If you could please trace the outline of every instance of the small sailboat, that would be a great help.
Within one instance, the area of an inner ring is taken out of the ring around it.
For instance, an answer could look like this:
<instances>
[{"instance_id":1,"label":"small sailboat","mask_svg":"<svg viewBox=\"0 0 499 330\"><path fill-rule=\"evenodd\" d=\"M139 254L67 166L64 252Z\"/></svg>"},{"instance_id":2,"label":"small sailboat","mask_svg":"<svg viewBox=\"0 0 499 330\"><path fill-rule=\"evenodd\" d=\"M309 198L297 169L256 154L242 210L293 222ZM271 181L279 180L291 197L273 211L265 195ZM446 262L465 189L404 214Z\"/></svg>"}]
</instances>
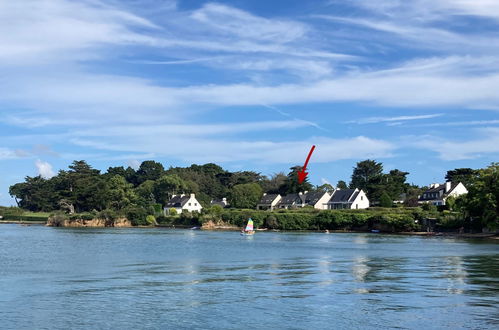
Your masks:
<instances>
[{"instance_id":1,"label":"small sailboat","mask_svg":"<svg viewBox=\"0 0 499 330\"><path fill-rule=\"evenodd\" d=\"M254 235L255 231L254 232L253 221L251 218L249 218L246 227L241 231L241 235L245 236Z\"/></svg>"}]
</instances>

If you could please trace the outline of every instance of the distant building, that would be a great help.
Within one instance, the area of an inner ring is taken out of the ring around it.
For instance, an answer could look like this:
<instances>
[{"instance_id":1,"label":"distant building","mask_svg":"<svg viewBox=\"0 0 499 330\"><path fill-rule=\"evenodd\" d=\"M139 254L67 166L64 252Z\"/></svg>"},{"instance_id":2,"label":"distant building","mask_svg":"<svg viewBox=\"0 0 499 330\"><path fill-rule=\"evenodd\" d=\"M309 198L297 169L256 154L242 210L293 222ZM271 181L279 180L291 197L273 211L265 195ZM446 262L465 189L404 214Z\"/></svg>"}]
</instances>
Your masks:
<instances>
[{"instance_id":1,"label":"distant building","mask_svg":"<svg viewBox=\"0 0 499 330\"><path fill-rule=\"evenodd\" d=\"M298 193L288 194L282 197L281 201L277 204L277 208L282 209L288 209L299 208L304 206L304 201L302 198L303 193L299 192L301 193Z\"/></svg>"},{"instance_id":2,"label":"distant building","mask_svg":"<svg viewBox=\"0 0 499 330\"><path fill-rule=\"evenodd\" d=\"M215 199L211 200L210 204L211 206L216 205L218 205L224 208L228 207L228 203L226 198L225 197L221 199Z\"/></svg>"},{"instance_id":3,"label":"distant building","mask_svg":"<svg viewBox=\"0 0 499 330\"><path fill-rule=\"evenodd\" d=\"M171 199L166 203L165 208L165 212L168 213L169 209L173 208L176 209L177 213L181 213L184 210L191 212L195 211L200 212L202 208L201 204L196 199L194 194L186 195L182 194L180 195L173 195Z\"/></svg>"},{"instance_id":4,"label":"distant building","mask_svg":"<svg viewBox=\"0 0 499 330\"><path fill-rule=\"evenodd\" d=\"M464 185L460 182L456 183L450 182L446 182L443 184L439 184L437 183L431 184L429 189L424 192L420 197L418 201L421 204L427 203L435 205L445 205L447 197L457 197L461 195L466 194L468 191Z\"/></svg>"},{"instance_id":5,"label":"distant building","mask_svg":"<svg viewBox=\"0 0 499 330\"><path fill-rule=\"evenodd\" d=\"M365 209L369 207L369 201L364 191L356 188L354 189L340 189L336 188L327 204L327 209Z\"/></svg>"},{"instance_id":6,"label":"distant building","mask_svg":"<svg viewBox=\"0 0 499 330\"><path fill-rule=\"evenodd\" d=\"M281 200L281 195L279 194L268 194L264 193L260 201L257 205L257 210L273 210L278 204Z\"/></svg>"},{"instance_id":7,"label":"distant building","mask_svg":"<svg viewBox=\"0 0 499 330\"><path fill-rule=\"evenodd\" d=\"M304 207L305 206L307 205L312 206L316 209L327 209L327 204L332 196L327 192L317 191L315 192L308 192L302 195L301 195Z\"/></svg>"}]
</instances>

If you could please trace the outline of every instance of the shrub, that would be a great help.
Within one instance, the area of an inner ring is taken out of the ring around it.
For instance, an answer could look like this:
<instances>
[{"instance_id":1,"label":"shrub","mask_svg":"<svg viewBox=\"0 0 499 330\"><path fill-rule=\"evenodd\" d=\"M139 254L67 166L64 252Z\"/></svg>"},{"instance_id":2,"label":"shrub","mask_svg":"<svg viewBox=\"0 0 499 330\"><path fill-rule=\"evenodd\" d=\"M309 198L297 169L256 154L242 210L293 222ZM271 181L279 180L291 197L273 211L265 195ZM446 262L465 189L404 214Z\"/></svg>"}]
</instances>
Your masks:
<instances>
[{"instance_id":1,"label":"shrub","mask_svg":"<svg viewBox=\"0 0 499 330\"><path fill-rule=\"evenodd\" d=\"M154 225L158 224L156 222L156 217L155 219L154 215L147 215L146 220L147 224L150 225Z\"/></svg>"},{"instance_id":2,"label":"shrub","mask_svg":"<svg viewBox=\"0 0 499 330\"><path fill-rule=\"evenodd\" d=\"M129 206L124 210L126 218L131 221L132 225L136 226L139 225L147 225L146 217L147 215L146 211L143 207L137 206Z\"/></svg>"},{"instance_id":3,"label":"shrub","mask_svg":"<svg viewBox=\"0 0 499 330\"><path fill-rule=\"evenodd\" d=\"M169 215L173 216L177 215L177 210L174 208L170 208L168 214L169 212Z\"/></svg>"}]
</instances>

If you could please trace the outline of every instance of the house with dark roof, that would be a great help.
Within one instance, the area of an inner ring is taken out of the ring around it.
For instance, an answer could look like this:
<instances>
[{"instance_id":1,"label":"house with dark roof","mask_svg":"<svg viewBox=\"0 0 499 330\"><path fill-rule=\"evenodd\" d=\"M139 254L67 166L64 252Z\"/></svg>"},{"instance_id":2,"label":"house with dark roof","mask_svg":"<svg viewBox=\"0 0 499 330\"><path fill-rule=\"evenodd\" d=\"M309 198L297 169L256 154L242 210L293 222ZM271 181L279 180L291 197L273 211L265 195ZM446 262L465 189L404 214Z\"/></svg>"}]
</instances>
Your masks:
<instances>
[{"instance_id":1,"label":"house with dark roof","mask_svg":"<svg viewBox=\"0 0 499 330\"><path fill-rule=\"evenodd\" d=\"M460 182L445 182L444 184L440 184L436 183L430 185L429 189L423 192L423 193L419 198L418 202L421 204L429 203L435 205L445 205L447 197L457 197L461 195L466 194L468 191L464 185Z\"/></svg>"},{"instance_id":2,"label":"house with dark roof","mask_svg":"<svg viewBox=\"0 0 499 330\"><path fill-rule=\"evenodd\" d=\"M183 194L179 195L173 195L171 199L167 202L164 209L167 214L170 209L174 208L179 214L184 210L191 212L195 211L200 212L202 208L201 204L196 199L194 194L186 195Z\"/></svg>"},{"instance_id":3,"label":"house with dark roof","mask_svg":"<svg viewBox=\"0 0 499 330\"><path fill-rule=\"evenodd\" d=\"M270 210L272 211L281 200L281 198L282 198L280 194L268 194L264 193L260 201L257 205L257 210Z\"/></svg>"},{"instance_id":4,"label":"house with dark roof","mask_svg":"<svg viewBox=\"0 0 499 330\"><path fill-rule=\"evenodd\" d=\"M304 205L308 205L312 206L316 209L327 209L327 204L332 196L327 192L317 191L313 192L308 192L302 195L302 200Z\"/></svg>"},{"instance_id":5,"label":"house with dark roof","mask_svg":"<svg viewBox=\"0 0 499 330\"><path fill-rule=\"evenodd\" d=\"M289 209L302 207L306 204L304 204L303 193L302 192L298 193L288 194L282 197L281 201L277 204L277 208L282 209Z\"/></svg>"},{"instance_id":6,"label":"house with dark roof","mask_svg":"<svg viewBox=\"0 0 499 330\"><path fill-rule=\"evenodd\" d=\"M222 206L220 207L224 208L228 207L228 203L226 198L225 197L221 199L214 199L210 201L210 206L217 205Z\"/></svg>"},{"instance_id":7,"label":"house with dark roof","mask_svg":"<svg viewBox=\"0 0 499 330\"><path fill-rule=\"evenodd\" d=\"M340 189L336 188L327 204L327 209L365 209L369 207L369 201L364 191L356 188L354 189Z\"/></svg>"}]
</instances>

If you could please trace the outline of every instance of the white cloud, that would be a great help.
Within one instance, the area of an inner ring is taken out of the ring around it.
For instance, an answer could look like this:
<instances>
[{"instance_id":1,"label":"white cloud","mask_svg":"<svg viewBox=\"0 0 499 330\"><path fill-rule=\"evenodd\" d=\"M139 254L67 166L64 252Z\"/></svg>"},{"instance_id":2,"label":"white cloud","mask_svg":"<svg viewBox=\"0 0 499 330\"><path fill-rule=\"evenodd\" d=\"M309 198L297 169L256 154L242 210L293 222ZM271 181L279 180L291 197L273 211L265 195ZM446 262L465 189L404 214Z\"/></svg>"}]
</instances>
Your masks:
<instances>
[{"instance_id":1,"label":"white cloud","mask_svg":"<svg viewBox=\"0 0 499 330\"><path fill-rule=\"evenodd\" d=\"M29 155L24 151L22 150L13 150L8 148L0 147L0 160L12 159L16 159L26 157Z\"/></svg>"},{"instance_id":2,"label":"white cloud","mask_svg":"<svg viewBox=\"0 0 499 330\"><path fill-rule=\"evenodd\" d=\"M415 120L430 119L442 116L444 114L431 114L429 115L424 115L406 116L384 117L375 117L363 118L356 120L346 122L349 123L366 124L386 122L397 122L392 124L400 124L398 122L402 122Z\"/></svg>"},{"instance_id":3,"label":"white cloud","mask_svg":"<svg viewBox=\"0 0 499 330\"><path fill-rule=\"evenodd\" d=\"M104 5L97 1L88 1L76 2L61 0L44 1L32 0L17 1L1 0L0 5L0 59L3 65L52 62L58 60L69 58L75 59L92 58L96 56L95 51L85 51L91 48L96 49L105 44L119 45L136 44L148 44L152 43L152 38L133 31L133 27L155 29L159 28L147 20L124 11Z\"/></svg>"},{"instance_id":4,"label":"white cloud","mask_svg":"<svg viewBox=\"0 0 499 330\"><path fill-rule=\"evenodd\" d=\"M56 174L55 173L52 168L52 165L47 162L41 161L39 158L37 161L36 159L35 165L40 176L46 179L48 179L54 176Z\"/></svg>"},{"instance_id":5,"label":"white cloud","mask_svg":"<svg viewBox=\"0 0 499 330\"><path fill-rule=\"evenodd\" d=\"M477 128L478 137L473 139L465 140L451 140L433 136L415 137L415 142L411 142L408 144L417 147L422 148L436 152L442 160L451 161L457 160L474 159L479 158L485 155L490 155L499 154L499 128L495 127L478 129Z\"/></svg>"},{"instance_id":6,"label":"white cloud","mask_svg":"<svg viewBox=\"0 0 499 330\"><path fill-rule=\"evenodd\" d=\"M303 162L303 157L312 145L318 145L314 157L314 162L322 163L346 159L377 158L391 157L396 146L389 142L360 136L355 138L335 139L324 137L309 138L305 140L285 141L280 142L265 140L226 139L222 137L208 138L186 137L188 136L178 137L173 135L167 139L161 136L160 140L168 141L168 149L154 142L158 140L158 136L127 136L124 132L122 136L108 139L104 143L101 139L95 138L81 137L70 139L75 145L116 152L141 152L152 153L158 156L171 157L190 162L222 162L251 161L264 162L268 164L297 163Z\"/></svg>"},{"instance_id":7,"label":"white cloud","mask_svg":"<svg viewBox=\"0 0 499 330\"><path fill-rule=\"evenodd\" d=\"M307 26L301 23L276 19L268 19L256 16L242 10L216 3L209 3L192 13L191 17L211 28L223 34L236 36L238 38L272 42L281 44L296 40L303 37L307 32Z\"/></svg>"}]
</instances>

